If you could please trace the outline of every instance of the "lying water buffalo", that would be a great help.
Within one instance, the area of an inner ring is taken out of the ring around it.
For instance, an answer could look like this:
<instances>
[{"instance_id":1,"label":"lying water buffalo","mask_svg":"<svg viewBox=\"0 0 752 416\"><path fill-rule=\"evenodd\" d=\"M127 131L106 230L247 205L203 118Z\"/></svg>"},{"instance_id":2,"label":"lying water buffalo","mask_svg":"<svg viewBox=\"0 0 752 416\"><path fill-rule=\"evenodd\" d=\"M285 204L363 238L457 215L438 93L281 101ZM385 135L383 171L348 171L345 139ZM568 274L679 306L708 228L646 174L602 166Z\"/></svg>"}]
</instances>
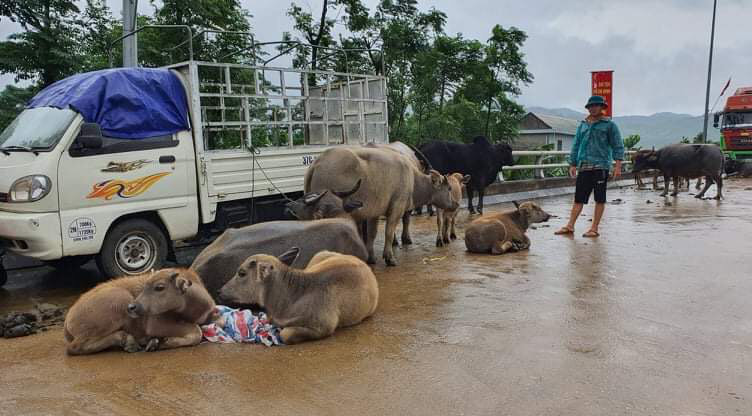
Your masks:
<instances>
[{"instance_id":1,"label":"lying water buffalo","mask_svg":"<svg viewBox=\"0 0 752 416\"><path fill-rule=\"evenodd\" d=\"M530 224L548 221L552 217L534 202L525 202L521 204L514 202L516 210L485 215L474 220L466 227L465 241L468 251L475 253L503 254L507 252L528 249L531 243L525 233Z\"/></svg>"},{"instance_id":2,"label":"lying water buffalo","mask_svg":"<svg viewBox=\"0 0 752 416\"><path fill-rule=\"evenodd\" d=\"M194 345L201 342L201 331L198 325L209 321L215 305L196 274L189 270L175 269L164 269L156 273L115 279L102 283L82 295L68 311L64 325L64 334L69 355L90 354L114 347L120 347L130 352L139 351L143 345L148 351Z\"/></svg>"},{"instance_id":3,"label":"lying water buffalo","mask_svg":"<svg viewBox=\"0 0 752 416\"><path fill-rule=\"evenodd\" d=\"M514 164L511 147L507 144L491 144L484 136L478 136L469 144L440 141L432 141L420 146L420 150L426 157L435 170L443 174L448 174L456 172L471 175L471 180L467 186L468 208L471 213L476 213L472 202L474 191L478 190L478 212L483 213L483 200L486 187L495 181L503 166L510 166Z\"/></svg>"},{"instance_id":4,"label":"lying water buffalo","mask_svg":"<svg viewBox=\"0 0 752 416\"><path fill-rule=\"evenodd\" d=\"M352 255L364 260L368 258L368 253L350 213L362 206L360 202L349 198L360 186L359 180L355 188L345 192L336 192L328 190L318 193L308 193L297 201L288 204L288 210L297 217L303 219L317 219L317 221L276 221L261 223L237 229L228 229L198 255L191 266L201 277L211 295L216 299L221 288L235 273L244 260L255 254L280 255L292 246L300 247L301 251L295 263L297 267L305 267L313 256L320 251L327 250Z\"/></svg>"},{"instance_id":5,"label":"lying water buffalo","mask_svg":"<svg viewBox=\"0 0 752 416\"><path fill-rule=\"evenodd\" d=\"M396 265L394 258L392 247L396 225L405 212L413 208L413 200L425 200L442 208L453 208L457 204L451 198L449 185L445 176L433 170L426 174L422 172L406 157L398 152L381 148L357 147L339 147L325 150L306 172L304 189L306 193L315 192L322 192L328 189L346 189L352 186L355 178L362 178L362 184L352 198L363 201L363 207L353 212L353 218L357 221L365 221L367 225L365 235L369 263L376 263L373 246L376 235L378 222L381 216L386 216L385 237L383 256L387 265L392 266Z\"/></svg>"},{"instance_id":6,"label":"lying water buffalo","mask_svg":"<svg viewBox=\"0 0 752 416\"><path fill-rule=\"evenodd\" d=\"M283 328L280 335L284 343L293 344L322 338L332 335L337 328L356 325L374 313L377 307L379 294L378 284L373 272L362 260L352 256L325 251L316 254L304 270L290 267L299 251L296 247L279 256L255 255L250 257L239 267L237 273L221 290L220 298L235 303L256 304L266 309L271 323Z\"/></svg>"},{"instance_id":7,"label":"lying water buffalo","mask_svg":"<svg viewBox=\"0 0 752 416\"><path fill-rule=\"evenodd\" d=\"M670 195L677 196L680 187L679 178L684 177L693 178L706 177L705 186L695 197L701 199L712 184L717 183L717 193L715 199L721 199L723 182L722 177L724 166L724 156L719 147L714 145L692 144L672 144L658 150L643 150L634 155L634 161L633 172L639 172L646 169L657 169L661 171L664 177L664 190L661 196L667 195L671 177L674 181L674 192Z\"/></svg>"}]
</instances>

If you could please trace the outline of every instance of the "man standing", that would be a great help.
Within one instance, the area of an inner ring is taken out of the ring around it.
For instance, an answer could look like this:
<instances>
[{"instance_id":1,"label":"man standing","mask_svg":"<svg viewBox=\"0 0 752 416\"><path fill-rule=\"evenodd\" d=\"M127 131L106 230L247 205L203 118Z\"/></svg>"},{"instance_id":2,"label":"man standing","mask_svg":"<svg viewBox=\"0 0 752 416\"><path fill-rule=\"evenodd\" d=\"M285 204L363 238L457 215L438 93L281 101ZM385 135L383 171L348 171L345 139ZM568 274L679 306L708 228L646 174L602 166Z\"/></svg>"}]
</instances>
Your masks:
<instances>
[{"instance_id":1,"label":"man standing","mask_svg":"<svg viewBox=\"0 0 752 416\"><path fill-rule=\"evenodd\" d=\"M582 237L599 237L599 226L605 207L607 182L612 161L616 160L613 173L614 179L618 179L621 173L621 166L624 155L624 146L619 129L609 118L604 116L603 111L608 105L602 96L592 96L585 106L589 113L588 117L579 124L569 159L569 172L572 177L576 176L576 188L573 206L568 224L554 233L558 235L573 234L576 221L582 210L585 203L586 205L592 192L596 204L592 224L590 228Z\"/></svg>"}]
</instances>

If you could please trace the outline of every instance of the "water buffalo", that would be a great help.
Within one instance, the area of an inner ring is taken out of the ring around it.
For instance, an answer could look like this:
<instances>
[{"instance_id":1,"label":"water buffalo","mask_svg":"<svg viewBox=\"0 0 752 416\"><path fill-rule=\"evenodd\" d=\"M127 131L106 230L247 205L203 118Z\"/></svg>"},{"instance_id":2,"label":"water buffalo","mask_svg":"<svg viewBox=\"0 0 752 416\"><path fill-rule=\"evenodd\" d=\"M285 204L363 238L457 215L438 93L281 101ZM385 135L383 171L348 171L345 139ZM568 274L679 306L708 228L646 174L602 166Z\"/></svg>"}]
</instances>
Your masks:
<instances>
[{"instance_id":1,"label":"water buffalo","mask_svg":"<svg viewBox=\"0 0 752 416\"><path fill-rule=\"evenodd\" d=\"M362 178L363 183L352 197L363 202L363 208L357 210L352 213L354 220L366 223L365 237L369 263L376 263L373 246L376 235L379 217L386 216L384 252L383 256L387 265L395 266L392 244L397 223L409 209L413 209L413 200L424 200L443 208L453 208L456 204L451 198L449 185L445 176L433 170L426 174L419 169L405 156L392 150L366 147L337 147L324 151L305 173L304 189L306 193L323 191L329 189L347 189L351 187L356 178Z\"/></svg>"},{"instance_id":2,"label":"water buffalo","mask_svg":"<svg viewBox=\"0 0 752 416\"><path fill-rule=\"evenodd\" d=\"M463 185L467 184L471 179L470 175L463 175L458 173L454 173L447 176L450 185L452 198L457 202L457 208L453 209L437 209L437 230L436 246L440 247L450 243L450 241L456 239L455 226L456 218L459 208L459 203L462 198L462 189Z\"/></svg>"},{"instance_id":3,"label":"water buffalo","mask_svg":"<svg viewBox=\"0 0 752 416\"><path fill-rule=\"evenodd\" d=\"M220 298L235 303L256 304L266 309L271 323L283 328L280 335L284 343L293 344L322 338L332 335L337 328L356 325L374 313L377 307L379 294L378 283L372 270L361 260L352 256L325 251L316 254L304 270L290 267L298 253L298 249L294 248L280 256L256 255L249 257L238 269L237 274L221 289Z\"/></svg>"},{"instance_id":4,"label":"water buffalo","mask_svg":"<svg viewBox=\"0 0 752 416\"><path fill-rule=\"evenodd\" d=\"M525 202L521 204L514 202L516 210L485 215L474 220L466 227L465 240L467 250L474 253L480 253L503 254L507 252L528 249L531 243L525 233L530 224L548 221L551 215L546 212L533 202Z\"/></svg>"},{"instance_id":5,"label":"water buffalo","mask_svg":"<svg viewBox=\"0 0 752 416\"><path fill-rule=\"evenodd\" d=\"M400 141L396 141L386 144L382 144L370 143L365 146L376 148L391 150L403 155L408 158L411 163L420 170L425 172L430 169L425 160L422 162L418 155L411 147ZM403 214L402 221L403 227L402 229L401 240L404 245L408 245L412 244L412 241L409 230L410 226L410 214L413 210L409 210ZM412 207L417 207L422 206L426 202L415 201L415 197L424 197L424 195L414 195ZM394 247L398 245L396 233L393 242Z\"/></svg>"},{"instance_id":6,"label":"water buffalo","mask_svg":"<svg viewBox=\"0 0 752 416\"><path fill-rule=\"evenodd\" d=\"M440 141L432 141L422 145L419 149L426 157L435 170L443 174L449 174L455 172L471 175L471 180L467 186L468 208L471 213L475 213L472 200L475 191L478 190L478 212L483 213L483 200L486 187L495 181L503 166L509 166L514 164L511 147L506 143L492 145L484 136L478 136L469 144Z\"/></svg>"},{"instance_id":7,"label":"water buffalo","mask_svg":"<svg viewBox=\"0 0 752 416\"><path fill-rule=\"evenodd\" d=\"M667 195L671 177L674 181L674 191L671 196L676 196L679 191L679 177L693 178L706 177L705 186L695 197L701 199L712 184L717 183L717 193L715 199L721 199L723 182L722 177L724 166L724 156L719 147L714 145L692 144L672 144L657 150L643 150L634 155L634 161L633 172L639 172L646 169L657 169L661 171L664 177L664 190L661 196Z\"/></svg>"},{"instance_id":8,"label":"water buffalo","mask_svg":"<svg viewBox=\"0 0 752 416\"><path fill-rule=\"evenodd\" d=\"M215 305L196 274L189 270L177 269L164 269L155 273L115 279L98 285L81 296L68 311L64 324L64 334L69 355L91 354L113 347L120 347L130 352L135 352L145 345L147 351L193 345L201 342L201 329L197 326L210 320Z\"/></svg>"},{"instance_id":9,"label":"water buffalo","mask_svg":"<svg viewBox=\"0 0 752 416\"><path fill-rule=\"evenodd\" d=\"M314 255L323 250L327 250L352 255L364 260L368 259L368 253L350 213L363 205L358 201L348 197L360 187L359 181L354 189L344 192L337 192L328 190L318 193L308 193L298 200L287 204L288 211L298 218L317 221L276 221L261 223L237 229L228 229L197 256L191 266L201 277L211 295L216 299L222 286L235 274L239 266L251 255L262 254L280 255L292 246L300 247L300 254L294 264L298 267L305 267Z\"/></svg>"}]
</instances>

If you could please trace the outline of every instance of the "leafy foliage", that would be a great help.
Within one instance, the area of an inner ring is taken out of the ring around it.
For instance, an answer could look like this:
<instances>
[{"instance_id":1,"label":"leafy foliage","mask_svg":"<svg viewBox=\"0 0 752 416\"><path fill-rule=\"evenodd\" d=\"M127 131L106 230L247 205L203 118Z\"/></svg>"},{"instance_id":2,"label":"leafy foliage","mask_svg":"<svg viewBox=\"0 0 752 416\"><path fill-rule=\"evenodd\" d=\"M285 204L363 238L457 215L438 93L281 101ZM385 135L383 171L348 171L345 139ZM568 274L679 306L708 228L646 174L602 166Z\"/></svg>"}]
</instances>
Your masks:
<instances>
[{"instance_id":1,"label":"leafy foliage","mask_svg":"<svg viewBox=\"0 0 752 416\"><path fill-rule=\"evenodd\" d=\"M388 78L387 90L390 138L415 144L432 139L467 141L478 135L485 135L493 141L512 141L524 109L515 102L521 86L532 82L533 76L528 72L522 51L527 34L514 27L495 26L485 41L464 38L462 34L448 35L444 30L448 15L434 8L422 11L417 0L380 0L372 10L360 0L323 0L320 11L306 10L296 1L287 10L292 23L282 34L285 41L306 43L317 47L279 46L282 51L294 47L294 66L345 72L385 74ZM0 15L21 24L25 30L0 43L0 73L13 73L17 80L32 83L28 89L8 88L0 94L0 119L5 125L18 111L20 105L38 89L74 73L109 67L108 48L123 32L120 21L113 17L104 0L87 0L85 5L73 0L0 0ZM249 13L241 8L239 0L150 0L154 11L150 16L137 16L139 28L151 24L188 25L195 33L215 29L250 33ZM242 34L217 34L208 32L193 39L194 58L211 61L255 62L261 51L252 47L250 35ZM188 59L185 32L146 29L138 33L139 63L144 66L159 66ZM254 145L286 143L288 132L254 132ZM227 135L214 134L210 140L219 147L237 147L243 142L237 134ZM251 111L256 118L277 117L280 109L253 102ZM365 49L364 53L332 52L333 47ZM113 62L122 61L121 46L116 43L113 49ZM319 84L324 80L311 77L300 83ZM303 134L295 130L293 141L304 141ZM248 72L242 75L249 83L254 74ZM334 33L341 27L345 29L340 35ZM243 79L232 79L233 83L243 83ZM296 108L299 117L305 109Z\"/></svg>"},{"instance_id":2,"label":"leafy foliage","mask_svg":"<svg viewBox=\"0 0 752 416\"><path fill-rule=\"evenodd\" d=\"M629 150L636 149L637 144L640 142L641 138L639 134L633 134L624 138L624 144L625 148Z\"/></svg>"}]
</instances>

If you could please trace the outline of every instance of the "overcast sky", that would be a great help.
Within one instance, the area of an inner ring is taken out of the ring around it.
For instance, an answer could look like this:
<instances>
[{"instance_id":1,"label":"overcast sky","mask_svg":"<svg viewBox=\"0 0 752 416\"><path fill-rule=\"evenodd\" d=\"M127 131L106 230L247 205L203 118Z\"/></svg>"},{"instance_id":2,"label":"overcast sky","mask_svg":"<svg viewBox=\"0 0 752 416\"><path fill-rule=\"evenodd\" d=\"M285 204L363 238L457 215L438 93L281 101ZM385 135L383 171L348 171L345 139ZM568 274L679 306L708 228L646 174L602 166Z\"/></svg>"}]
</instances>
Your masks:
<instances>
[{"instance_id":1,"label":"overcast sky","mask_svg":"<svg viewBox=\"0 0 752 416\"><path fill-rule=\"evenodd\" d=\"M529 38L524 48L529 69L535 77L534 83L524 89L518 101L527 106L564 107L581 110L590 93L590 70L614 69L614 115L645 115L667 111L697 115L703 112L710 26L713 0L633 0L626 2L599 2L579 0L538 0L523 2L511 0L421 0L422 8L435 7L449 15L446 30L450 34L461 33L467 38L487 39L493 25L516 26L528 33ZM752 85L752 31L747 30L752 16L752 0L720 0L717 19L713 77L711 89L711 106L727 79L732 76L732 88ZM253 16L251 23L259 40L278 40L282 32L291 28L291 20L285 13L292 0L240 0ZM0 38L17 29L6 19L0 22ZM303 6L319 10L322 0L295 0ZM121 0L108 0L115 16L120 16ZM140 0L139 8L142 13L151 13L148 0ZM14 81L12 77L0 77L1 85ZM372 8L378 0L364 0Z\"/></svg>"}]
</instances>

